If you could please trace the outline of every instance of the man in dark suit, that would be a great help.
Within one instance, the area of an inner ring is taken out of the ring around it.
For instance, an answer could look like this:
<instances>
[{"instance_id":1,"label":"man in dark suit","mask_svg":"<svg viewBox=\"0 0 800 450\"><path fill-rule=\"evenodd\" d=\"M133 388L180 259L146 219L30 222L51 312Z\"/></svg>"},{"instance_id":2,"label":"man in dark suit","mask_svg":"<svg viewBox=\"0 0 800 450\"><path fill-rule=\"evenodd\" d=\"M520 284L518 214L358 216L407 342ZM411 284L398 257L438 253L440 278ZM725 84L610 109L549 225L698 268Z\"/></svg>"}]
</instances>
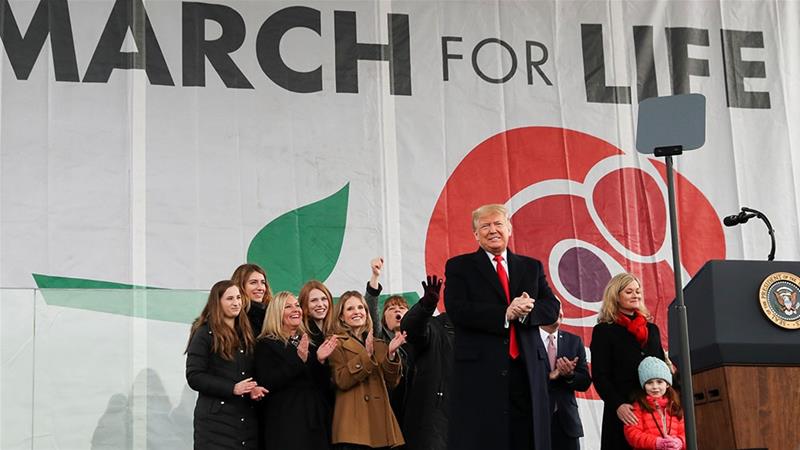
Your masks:
<instances>
[{"instance_id":1,"label":"man in dark suit","mask_svg":"<svg viewBox=\"0 0 800 450\"><path fill-rule=\"evenodd\" d=\"M507 450L550 450L549 401L547 395L547 377L546 354L536 345L539 338L538 326L556 322L559 304L546 281L543 266L538 260L513 253L507 249L511 230L507 209L502 205L485 205L474 211L472 217L473 232L480 247L476 252L453 257L446 263L445 305L455 329L454 362L451 396L451 408L448 448L452 450L490 449Z\"/></svg>"},{"instance_id":2,"label":"man in dark suit","mask_svg":"<svg viewBox=\"0 0 800 450\"><path fill-rule=\"evenodd\" d=\"M579 336L560 330L559 327L563 318L563 312L559 311L558 320L553 324L539 327L540 331L539 347L548 355L547 365L549 373L549 397L552 415L551 424L551 443L553 449L564 450L580 450L579 438L584 435L575 397L575 391L585 392L590 387L591 381L586 360L584 344Z\"/></svg>"}]
</instances>

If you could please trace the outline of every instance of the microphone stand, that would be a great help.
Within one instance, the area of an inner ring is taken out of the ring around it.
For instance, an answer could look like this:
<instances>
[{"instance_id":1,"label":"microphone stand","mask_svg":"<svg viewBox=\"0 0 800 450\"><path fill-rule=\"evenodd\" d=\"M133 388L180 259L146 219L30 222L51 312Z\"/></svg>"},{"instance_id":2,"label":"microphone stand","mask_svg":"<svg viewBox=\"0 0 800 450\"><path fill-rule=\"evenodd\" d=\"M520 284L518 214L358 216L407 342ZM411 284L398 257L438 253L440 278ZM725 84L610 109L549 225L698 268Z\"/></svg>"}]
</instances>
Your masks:
<instances>
[{"instance_id":1,"label":"microphone stand","mask_svg":"<svg viewBox=\"0 0 800 450\"><path fill-rule=\"evenodd\" d=\"M768 261L773 261L774 259L776 247L775 236L775 232L768 218L764 214L757 210L746 207L742 207L740 211L755 214L756 217L760 219L764 222L766 226L771 239L771 248L770 252L768 256Z\"/></svg>"}]
</instances>

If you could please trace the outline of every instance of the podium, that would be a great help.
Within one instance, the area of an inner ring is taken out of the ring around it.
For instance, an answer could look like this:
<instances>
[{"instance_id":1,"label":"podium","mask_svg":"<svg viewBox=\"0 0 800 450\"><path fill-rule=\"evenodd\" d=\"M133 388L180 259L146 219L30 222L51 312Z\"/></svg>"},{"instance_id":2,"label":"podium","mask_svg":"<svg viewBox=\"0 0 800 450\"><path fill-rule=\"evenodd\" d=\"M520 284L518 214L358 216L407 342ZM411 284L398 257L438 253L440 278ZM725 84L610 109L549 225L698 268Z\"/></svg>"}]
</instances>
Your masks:
<instances>
[{"instance_id":1,"label":"podium","mask_svg":"<svg viewBox=\"0 0 800 450\"><path fill-rule=\"evenodd\" d=\"M684 288L684 300L687 308L698 447L703 450L740 450L749 449L796 450L800 448L800 330L782 328L772 322L762 310L759 300L759 290L763 281L776 272L786 272L800 276L800 262L734 261L709 261ZM679 361L678 326L677 312L673 301L669 309L669 334L670 360Z\"/></svg>"}]
</instances>

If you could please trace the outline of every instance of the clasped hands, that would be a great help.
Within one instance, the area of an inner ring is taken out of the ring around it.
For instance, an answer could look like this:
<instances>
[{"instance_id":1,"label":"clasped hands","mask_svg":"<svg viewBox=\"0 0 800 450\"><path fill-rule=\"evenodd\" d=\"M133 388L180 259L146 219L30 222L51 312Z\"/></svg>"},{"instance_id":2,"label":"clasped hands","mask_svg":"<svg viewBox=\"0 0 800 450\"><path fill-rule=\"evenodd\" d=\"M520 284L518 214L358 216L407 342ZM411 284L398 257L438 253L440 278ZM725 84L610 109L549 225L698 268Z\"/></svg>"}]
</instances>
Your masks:
<instances>
[{"instance_id":1,"label":"clasped hands","mask_svg":"<svg viewBox=\"0 0 800 450\"><path fill-rule=\"evenodd\" d=\"M513 320L523 321L534 308L535 300L528 295L527 292L523 292L521 296L514 298L508 306L506 310L506 319L510 322Z\"/></svg>"},{"instance_id":2,"label":"clasped hands","mask_svg":"<svg viewBox=\"0 0 800 450\"><path fill-rule=\"evenodd\" d=\"M681 450L683 447L683 443L680 438L671 436L657 438L656 443L656 450Z\"/></svg>"},{"instance_id":3,"label":"clasped hands","mask_svg":"<svg viewBox=\"0 0 800 450\"><path fill-rule=\"evenodd\" d=\"M258 386L257 382L250 377L235 383L233 390L233 394L237 396L242 396L248 393L252 400L259 400L269 393L267 389L261 386Z\"/></svg>"},{"instance_id":4,"label":"clasped hands","mask_svg":"<svg viewBox=\"0 0 800 450\"><path fill-rule=\"evenodd\" d=\"M549 379L554 380L560 377L569 377L573 375L578 361L578 357L576 357L571 360L566 357L561 357L556 360L556 366L549 374Z\"/></svg>"},{"instance_id":5,"label":"clasped hands","mask_svg":"<svg viewBox=\"0 0 800 450\"><path fill-rule=\"evenodd\" d=\"M617 417L626 425L637 425L638 420L634 412L633 404L623 403L617 409ZM683 447L683 443L680 438L668 435L668 436L656 438L656 450L681 450Z\"/></svg>"}]
</instances>

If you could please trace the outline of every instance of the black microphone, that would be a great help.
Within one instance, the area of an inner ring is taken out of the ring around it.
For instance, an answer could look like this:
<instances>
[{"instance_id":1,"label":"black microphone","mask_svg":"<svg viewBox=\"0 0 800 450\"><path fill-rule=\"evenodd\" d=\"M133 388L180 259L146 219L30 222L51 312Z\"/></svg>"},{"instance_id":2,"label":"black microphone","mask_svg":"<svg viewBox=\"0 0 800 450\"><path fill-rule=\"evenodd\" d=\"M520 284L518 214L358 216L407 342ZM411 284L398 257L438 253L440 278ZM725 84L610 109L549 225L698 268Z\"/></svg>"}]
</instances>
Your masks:
<instances>
[{"instance_id":1,"label":"black microphone","mask_svg":"<svg viewBox=\"0 0 800 450\"><path fill-rule=\"evenodd\" d=\"M755 217L763 221L767 228L771 242L771 249L768 257L768 261L773 261L775 253L775 231L767 217L761 211L746 207L742 207L740 212L738 214L725 217L723 220L724 225L730 227L745 223L750 219Z\"/></svg>"},{"instance_id":2,"label":"black microphone","mask_svg":"<svg viewBox=\"0 0 800 450\"><path fill-rule=\"evenodd\" d=\"M741 211L739 214L726 216L723 220L724 225L729 227L734 226L745 223L750 219L756 217L756 214L745 212L747 211Z\"/></svg>"}]
</instances>

